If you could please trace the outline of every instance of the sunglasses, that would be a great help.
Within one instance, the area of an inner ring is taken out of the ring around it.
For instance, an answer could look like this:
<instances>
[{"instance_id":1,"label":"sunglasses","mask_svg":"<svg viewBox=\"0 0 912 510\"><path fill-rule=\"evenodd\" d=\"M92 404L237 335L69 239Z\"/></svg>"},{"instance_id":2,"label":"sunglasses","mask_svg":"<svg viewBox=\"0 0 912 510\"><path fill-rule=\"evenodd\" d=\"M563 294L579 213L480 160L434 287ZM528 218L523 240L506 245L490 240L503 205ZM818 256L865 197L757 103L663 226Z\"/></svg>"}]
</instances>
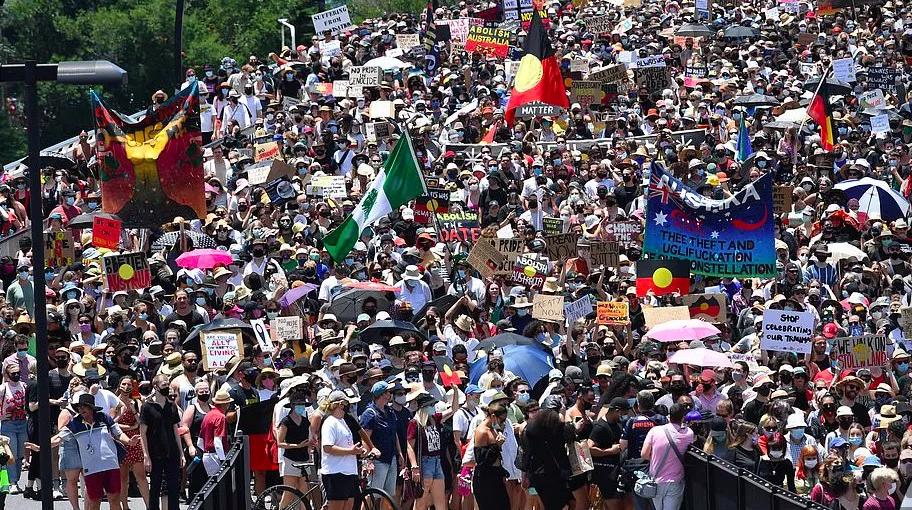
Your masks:
<instances>
[{"instance_id":1,"label":"sunglasses","mask_svg":"<svg viewBox=\"0 0 912 510\"><path fill-rule=\"evenodd\" d=\"M764 427L764 430L770 432L775 432L779 429L778 428L774 426L772 427Z\"/></svg>"}]
</instances>

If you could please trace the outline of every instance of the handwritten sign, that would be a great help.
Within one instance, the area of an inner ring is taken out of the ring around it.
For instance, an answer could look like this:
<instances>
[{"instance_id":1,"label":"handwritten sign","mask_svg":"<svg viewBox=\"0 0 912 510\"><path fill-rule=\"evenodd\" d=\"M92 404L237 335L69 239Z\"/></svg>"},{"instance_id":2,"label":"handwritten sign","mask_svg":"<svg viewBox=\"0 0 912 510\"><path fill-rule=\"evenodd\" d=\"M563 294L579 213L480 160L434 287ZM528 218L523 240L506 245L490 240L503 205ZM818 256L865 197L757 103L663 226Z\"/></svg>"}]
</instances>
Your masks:
<instances>
[{"instance_id":1,"label":"handwritten sign","mask_svg":"<svg viewBox=\"0 0 912 510\"><path fill-rule=\"evenodd\" d=\"M396 34L396 42L397 46L405 52L407 52L420 44L419 34Z\"/></svg>"},{"instance_id":2,"label":"handwritten sign","mask_svg":"<svg viewBox=\"0 0 912 510\"><path fill-rule=\"evenodd\" d=\"M104 273L107 284L108 290L112 292L142 289L151 286L152 277L148 261L144 253L139 252L103 256Z\"/></svg>"},{"instance_id":3,"label":"handwritten sign","mask_svg":"<svg viewBox=\"0 0 912 510\"><path fill-rule=\"evenodd\" d=\"M611 268L619 266L619 243L614 241L590 241L590 257L594 267L602 266Z\"/></svg>"},{"instance_id":4,"label":"handwritten sign","mask_svg":"<svg viewBox=\"0 0 912 510\"><path fill-rule=\"evenodd\" d=\"M792 212L792 201L794 188L793 186L777 185L773 189L773 195L774 211L779 214Z\"/></svg>"},{"instance_id":5,"label":"handwritten sign","mask_svg":"<svg viewBox=\"0 0 912 510\"><path fill-rule=\"evenodd\" d=\"M642 224L638 221L615 221L603 223L603 232L605 232L608 240L617 242L620 247L627 248L642 245L642 235L643 229Z\"/></svg>"},{"instance_id":6,"label":"handwritten sign","mask_svg":"<svg viewBox=\"0 0 912 510\"><path fill-rule=\"evenodd\" d=\"M588 30L594 34L601 34L610 32L613 22L611 15L605 15L601 16L595 16L587 17L586 24Z\"/></svg>"},{"instance_id":7,"label":"handwritten sign","mask_svg":"<svg viewBox=\"0 0 912 510\"><path fill-rule=\"evenodd\" d=\"M544 236L547 245L548 257L553 260L565 260L577 256L577 242L580 236L572 233L562 234Z\"/></svg>"},{"instance_id":8,"label":"handwritten sign","mask_svg":"<svg viewBox=\"0 0 912 510\"><path fill-rule=\"evenodd\" d=\"M502 29L483 26L474 25L469 27L468 33L465 46L466 51L472 53L478 53L489 56L504 58L508 55L509 49L510 32Z\"/></svg>"},{"instance_id":9,"label":"handwritten sign","mask_svg":"<svg viewBox=\"0 0 912 510\"><path fill-rule=\"evenodd\" d=\"M628 76L626 67L624 63L620 63L609 66L595 69L590 72L588 79L591 80L598 81L604 84L619 82L626 80Z\"/></svg>"},{"instance_id":10,"label":"handwritten sign","mask_svg":"<svg viewBox=\"0 0 912 510\"><path fill-rule=\"evenodd\" d=\"M312 19L315 33L321 34L327 31L332 32L337 32L341 29L352 25L349 12L347 6L343 5L339 7L312 15Z\"/></svg>"},{"instance_id":11,"label":"handwritten sign","mask_svg":"<svg viewBox=\"0 0 912 510\"><path fill-rule=\"evenodd\" d=\"M281 155L279 145L276 141L260 144L256 144L254 147L254 161L258 162L275 159Z\"/></svg>"},{"instance_id":12,"label":"handwritten sign","mask_svg":"<svg viewBox=\"0 0 912 510\"><path fill-rule=\"evenodd\" d=\"M45 267L62 267L74 263L75 259L75 249L71 230L65 230L56 232L45 232Z\"/></svg>"},{"instance_id":13,"label":"handwritten sign","mask_svg":"<svg viewBox=\"0 0 912 510\"><path fill-rule=\"evenodd\" d=\"M859 96L860 108L882 109L886 107L886 100L883 92L880 88L864 92Z\"/></svg>"},{"instance_id":14,"label":"handwritten sign","mask_svg":"<svg viewBox=\"0 0 912 510\"><path fill-rule=\"evenodd\" d=\"M867 86L868 90L879 89L886 93L897 94L897 78L900 78L901 70L883 66L872 66L867 69Z\"/></svg>"},{"instance_id":15,"label":"handwritten sign","mask_svg":"<svg viewBox=\"0 0 912 510\"><path fill-rule=\"evenodd\" d=\"M609 301L598 301L596 309L597 324L604 325L625 325L629 323L629 306L627 302Z\"/></svg>"},{"instance_id":16,"label":"handwritten sign","mask_svg":"<svg viewBox=\"0 0 912 510\"><path fill-rule=\"evenodd\" d=\"M356 66L350 68L349 75L349 86L372 87L377 87L381 86L383 70L378 66Z\"/></svg>"},{"instance_id":17,"label":"handwritten sign","mask_svg":"<svg viewBox=\"0 0 912 510\"><path fill-rule=\"evenodd\" d=\"M602 90L600 81L586 80L574 80L571 87L571 95L570 99L571 103L578 103L584 107L589 105L600 104L604 94Z\"/></svg>"},{"instance_id":18,"label":"handwritten sign","mask_svg":"<svg viewBox=\"0 0 912 510\"><path fill-rule=\"evenodd\" d=\"M761 344L761 349L782 352L809 353L811 349L811 338L814 328L814 316L808 312L791 311L768 309L763 314Z\"/></svg>"},{"instance_id":19,"label":"handwritten sign","mask_svg":"<svg viewBox=\"0 0 912 510\"><path fill-rule=\"evenodd\" d=\"M647 307L642 308L647 329L651 329L660 324L673 320L686 320L690 319L689 309L685 306L661 307Z\"/></svg>"},{"instance_id":20,"label":"handwritten sign","mask_svg":"<svg viewBox=\"0 0 912 510\"><path fill-rule=\"evenodd\" d=\"M277 317L270 321L274 338L279 341L292 341L302 339L303 321L300 316L290 316L288 317Z\"/></svg>"},{"instance_id":21,"label":"handwritten sign","mask_svg":"<svg viewBox=\"0 0 912 510\"><path fill-rule=\"evenodd\" d=\"M504 256L504 261L496 271L496 275L503 276L511 274L518 258L525 250L525 240L516 238L496 238L487 240L492 242L496 250Z\"/></svg>"},{"instance_id":22,"label":"handwritten sign","mask_svg":"<svg viewBox=\"0 0 912 510\"><path fill-rule=\"evenodd\" d=\"M861 335L863 336L843 337L836 338L832 351L836 354L836 358L840 363L840 369L852 369L878 367L883 367L888 363L889 359L886 351L887 347L887 338L882 335Z\"/></svg>"},{"instance_id":23,"label":"handwritten sign","mask_svg":"<svg viewBox=\"0 0 912 510\"><path fill-rule=\"evenodd\" d=\"M274 350L274 344L270 335L264 319L251 319L250 323L253 329L256 339L261 351L264 353L272 353Z\"/></svg>"},{"instance_id":24,"label":"handwritten sign","mask_svg":"<svg viewBox=\"0 0 912 510\"><path fill-rule=\"evenodd\" d=\"M593 306L592 301L588 294L570 303L564 303L564 313L568 326L579 320L584 318L593 312Z\"/></svg>"},{"instance_id":25,"label":"handwritten sign","mask_svg":"<svg viewBox=\"0 0 912 510\"><path fill-rule=\"evenodd\" d=\"M537 294L533 297L532 318L555 322L563 322L564 318L564 300L563 296L546 295L542 294Z\"/></svg>"},{"instance_id":26,"label":"handwritten sign","mask_svg":"<svg viewBox=\"0 0 912 510\"><path fill-rule=\"evenodd\" d=\"M230 359L234 356L243 357L243 347L242 336L239 330L221 330L217 331L202 332L200 335L201 345L202 359L204 370L209 371L213 371L224 369Z\"/></svg>"},{"instance_id":27,"label":"handwritten sign","mask_svg":"<svg viewBox=\"0 0 912 510\"><path fill-rule=\"evenodd\" d=\"M477 242L480 236L480 229L477 212L471 211L464 211L456 213L436 213L436 217L439 230L438 235L439 239L444 242L464 242L473 243Z\"/></svg>"},{"instance_id":28,"label":"handwritten sign","mask_svg":"<svg viewBox=\"0 0 912 510\"><path fill-rule=\"evenodd\" d=\"M871 132L875 134L882 133L886 133L890 132L889 118L888 114L880 114L870 118L871 128Z\"/></svg>"},{"instance_id":29,"label":"handwritten sign","mask_svg":"<svg viewBox=\"0 0 912 510\"><path fill-rule=\"evenodd\" d=\"M845 58L841 59L837 59L832 61L833 72L836 79L847 83L855 82L856 80L855 63L853 58Z\"/></svg>"},{"instance_id":30,"label":"handwritten sign","mask_svg":"<svg viewBox=\"0 0 912 510\"><path fill-rule=\"evenodd\" d=\"M467 262L481 274L485 278L492 278L497 270L503 263L505 259L504 255L497 251L491 243L484 240L479 240L472 248L467 258Z\"/></svg>"},{"instance_id":31,"label":"handwritten sign","mask_svg":"<svg viewBox=\"0 0 912 510\"><path fill-rule=\"evenodd\" d=\"M95 247L116 250L119 246L121 235L122 222L118 219L99 216L95 216L93 219L92 236L92 242Z\"/></svg>"},{"instance_id":32,"label":"handwritten sign","mask_svg":"<svg viewBox=\"0 0 912 510\"><path fill-rule=\"evenodd\" d=\"M519 255L516 259L512 274L512 280L516 283L527 287L536 290L540 289L544 283L548 270L548 260L539 258L533 255Z\"/></svg>"}]
</instances>

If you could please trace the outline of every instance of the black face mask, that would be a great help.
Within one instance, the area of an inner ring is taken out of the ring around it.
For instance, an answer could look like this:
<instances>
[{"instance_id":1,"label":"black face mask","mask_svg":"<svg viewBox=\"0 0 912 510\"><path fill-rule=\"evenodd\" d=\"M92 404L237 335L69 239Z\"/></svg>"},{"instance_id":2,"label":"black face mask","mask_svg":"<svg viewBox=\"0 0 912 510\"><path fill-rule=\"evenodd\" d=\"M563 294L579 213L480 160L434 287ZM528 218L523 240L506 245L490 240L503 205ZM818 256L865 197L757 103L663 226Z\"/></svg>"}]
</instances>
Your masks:
<instances>
[{"instance_id":1,"label":"black face mask","mask_svg":"<svg viewBox=\"0 0 912 510\"><path fill-rule=\"evenodd\" d=\"M670 391L674 394L684 394L687 390L687 385L683 382L674 382L669 385Z\"/></svg>"},{"instance_id":2,"label":"black face mask","mask_svg":"<svg viewBox=\"0 0 912 510\"><path fill-rule=\"evenodd\" d=\"M769 396L771 392L770 388L765 386L761 386L761 387L757 389L757 393L762 396L767 397Z\"/></svg>"},{"instance_id":3,"label":"black face mask","mask_svg":"<svg viewBox=\"0 0 912 510\"><path fill-rule=\"evenodd\" d=\"M9 379L14 382L16 382L20 381L21 375L22 374L18 372L16 373L12 373L8 374Z\"/></svg>"},{"instance_id":4,"label":"black face mask","mask_svg":"<svg viewBox=\"0 0 912 510\"><path fill-rule=\"evenodd\" d=\"M422 379L426 382L433 382L435 377L435 373L433 372L422 372Z\"/></svg>"},{"instance_id":5,"label":"black face mask","mask_svg":"<svg viewBox=\"0 0 912 510\"><path fill-rule=\"evenodd\" d=\"M838 421L840 428L847 429L850 427L853 422L853 418L839 418Z\"/></svg>"},{"instance_id":6,"label":"black face mask","mask_svg":"<svg viewBox=\"0 0 912 510\"><path fill-rule=\"evenodd\" d=\"M263 257L265 254L265 250L262 248L254 248L251 253L255 257Z\"/></svg>"},{"instance_id":7,"label":"black face mask","mask_svg":"<svg viewBox=\"0 0 912 510\"><path fill-rule=\"evenodd\" d=\"M319 212L319 216L325 218L326 218L330 217L330 213L331 214L329 210L322 210L320 211Z\"/></svg>"},{"instance_id":8,"label":"black face mask","mask_svg":"<svg viewBox=\"0 0 912 510\"><path fill-rule=\"evenodd\" d=\"M203 402L208 402L211 396L209 393L205 393L207 394L197 394L196 398L197 398L198 401Z\"/></svg>"},{"instance_id":9,"label":"black face mask","mask_svg":"<svg viewBox=\"0 0 912 510\"><path fill-rule=\"evenodd\" d=\"M164 387L166 388L159 388L157 389L158 393L165 397L169 397L170 392L170 388L168 387Z\"/></svg>"}]
</instances>

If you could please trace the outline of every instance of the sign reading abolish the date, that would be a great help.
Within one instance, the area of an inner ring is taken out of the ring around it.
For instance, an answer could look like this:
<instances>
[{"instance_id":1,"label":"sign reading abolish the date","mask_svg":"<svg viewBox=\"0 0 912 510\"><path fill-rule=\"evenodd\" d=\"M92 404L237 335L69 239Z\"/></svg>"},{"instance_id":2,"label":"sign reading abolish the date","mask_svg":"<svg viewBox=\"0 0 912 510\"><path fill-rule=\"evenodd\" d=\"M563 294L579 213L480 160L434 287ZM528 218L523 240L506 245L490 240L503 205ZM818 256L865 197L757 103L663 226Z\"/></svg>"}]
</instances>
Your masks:
<instances>
[{"instance_id":1,"label":"sign reading abolish the date","mask_svg":"<svg viewBox=\"0 0 912 510\"><path fill-rule=\"evenodd\" d=\"M887 341L885 335L865 335L861 336L836 338L833 349L840 364L840 369L853 369L877 367L884 367L889 360L887 353Z\"/></svg>"},{"instance_id":2,"label":"sign reading abolish the date","mask_svg":"<svg viewBox=\"0 0 912 510\"><path fill-rule=\"evenodd\" d=\"M808 312L791 311L768 309L763 312L762 326L761 349L781 352L810 353L811 349L811 339L814 329L814 315Z\"/></svg>"},{"instance_id":3,"label":"sign reading abolish the date","mask_svg":"<svg viewBox=\"0 0 912 510\"><path fill-rule=\"evenodd\" d=\"M505 59L509 51L510 32L502 29L475 25L469 26L465 47L466 51L471 52L479 53L490 56L494 56Z\"/></svg>"},{"instance_id":4,"label":"sign reading abolish the date","mask_svg":"<svg viewBox=\"0 0 912 510\"><path fill-rule=\"evenodd\" d=\"M480 228L477 212L464 211L456 213L437 213L436 216L439 230L438 234L442 242L466 242L473 243L477 242L480 236Z\"/></svg>"}]
</instances>

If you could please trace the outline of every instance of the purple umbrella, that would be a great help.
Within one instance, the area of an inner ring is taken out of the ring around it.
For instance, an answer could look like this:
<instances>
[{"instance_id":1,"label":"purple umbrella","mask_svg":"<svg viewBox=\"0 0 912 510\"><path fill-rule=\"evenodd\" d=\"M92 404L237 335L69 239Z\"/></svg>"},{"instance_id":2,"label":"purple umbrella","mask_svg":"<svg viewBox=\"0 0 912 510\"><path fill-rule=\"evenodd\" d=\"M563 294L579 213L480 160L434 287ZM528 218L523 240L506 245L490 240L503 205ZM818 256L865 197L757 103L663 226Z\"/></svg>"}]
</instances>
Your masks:
<instances>
[{"instance_id":1,"label":"purple umbrella","mask_svg":"<svg viewBox=\"0 0 912 510\"><path fill-rule=\"evenodd\" d=\"M313 290L317 289L316 285L308 283L305 283L300 286L289 289L278 302L284 309L288 307Z\"/></svg>"}]
</instances>

